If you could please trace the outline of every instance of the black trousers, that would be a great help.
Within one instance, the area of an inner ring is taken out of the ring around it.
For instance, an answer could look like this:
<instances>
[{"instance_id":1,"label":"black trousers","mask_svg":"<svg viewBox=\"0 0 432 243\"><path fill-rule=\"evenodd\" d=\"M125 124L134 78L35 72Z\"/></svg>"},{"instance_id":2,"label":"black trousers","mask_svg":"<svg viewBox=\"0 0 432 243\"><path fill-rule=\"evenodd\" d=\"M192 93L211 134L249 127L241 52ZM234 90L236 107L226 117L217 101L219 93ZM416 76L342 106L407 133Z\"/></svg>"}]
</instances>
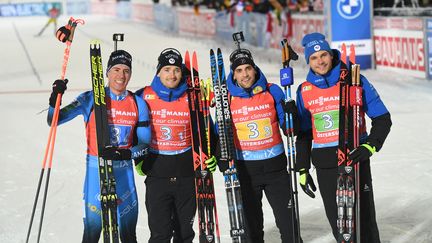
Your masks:
<instances>
[{"instance_id":1,"label":"black trousers","mask_svg":"<svg viewBox=\"0 0 432 243\"><path fill-rule=\"evenodd\" d=\"M380 243L379 232L376 220L371 173L370 164L370 160L360 162L360 211L361 243ZM321 169L316 167L319 188L323 201L327 217L331 227L333 235L337 240L337 214L336 193L338 172L338 168Z\"/></svg>"},{"instance_id":2,"label":"black trousers","mask_svg":"<svg viewBox=\"0 0 432 243\"><path fill-rule=\"evenodd\" d=\"M173 177L169 178L161 177L147 177L145 182L146 184L146 207L148 215L148 223L151 234L148 243L169 243L173 235L173 231L175 231L174 242L192 242L195 234L193 230L193 222L196 209L195 187L194 176L190 177Z\"/></svg>"},{"instance_id":3,"label":"black trousers","mask_svg":"<svg viewBox=\"0 0 432 243\"><path fill-rule=\"evenodd\" d=\"M263 192L264 192L272 208L276 223L277 226L281 235L281 242L286 243L293 242L293 225L292 218L293 210L289 209L288 207L290 195L290 179L286 169L281 171L261 174L251 176L245 173L239 174L246 220L248 228L247 229L247 233L252 243L263 243L264 241L262 200Z\"/></svg>"}]
</instances>

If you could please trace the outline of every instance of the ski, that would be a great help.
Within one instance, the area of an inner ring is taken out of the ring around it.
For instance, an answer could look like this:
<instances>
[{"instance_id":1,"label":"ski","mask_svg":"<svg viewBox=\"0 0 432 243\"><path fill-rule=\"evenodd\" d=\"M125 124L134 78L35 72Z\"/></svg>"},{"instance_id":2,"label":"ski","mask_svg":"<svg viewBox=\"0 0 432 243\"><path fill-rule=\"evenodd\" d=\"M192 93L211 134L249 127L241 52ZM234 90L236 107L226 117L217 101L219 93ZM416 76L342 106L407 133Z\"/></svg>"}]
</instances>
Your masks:
<instances>
[{"instance_id":1,"label":"ski","mask_svg":"<svg viewBox=\"0 0 432 243\"><path fill-rule=\"evenodd\" d=\"M94 111L95 118L98 151L99 155L104 147L110 145L110 135L109 131L104 80L104 74L102 64L100 42L95 40L90 43L90 56L91 72L94 103ZM112 160L105 160L98 156L99 175L101 199L101 210L103 242L107 243L111 242L118 243L119 239L117 213L117 206L116 183L113 170L113 164Z\"/></svg>"},{"instance_id":2,"label":"ski","mask_svg":"<svg viewBox=\"0 0 432 243\"><path fill-rule=\"evenodd\" d=\"M245 229L245 223L242 198L241 193L240 182L237 174L235 162L235 150L233 138L232 123L230 107L224 67L223 56L219 47L217 50L217 59L212 48L210 51L210 63L212 75L216 112L216 118L218 127L219 141L221 149L221 159L225 160L229 162L229 169L223 173L224 177L230 223L230 235L233 243L242 242L247 242L247 239Z\"/></svg>"},{"instance_id":3,"label":"ski","mask_svg":"<svg viewBox=\"0 0 432 243\"><path fill-rule=\"evenodd\" d=\"M297 177L295 172L296 156L296 151L294 137L294 126L292 114L285 114L285 128L287 132L287 146L288 168L288 172L290 176L290 193L291 191L288 207L292 213L293 225L292 233L294 237L294 242L299 243L301 242L300 226L299 207L298 200L297 181ZM282 50L282 65L283 67L280 71L280 78L281 86L284 87L285 99L286 102L292 100L291 90L291 86L294 83L293 70L289 65L290 60L297 60L298 56L292 49L289 45L287 39L281 40Z\"/></svg>"},{"instance_id":4,"label":"ski","mask_svg":"<svg viewBox=\"0 0 432 243\"><path fill-rule=\"evenodd\" d=\"M209 104L206 93L201 86L199 77L197 57L196 52L192 53L192 61L188 51L186 51L185 58L186 73L188 89L187 93L189 102L192 137L192 145L193 161L195 173L195 181L198 216L199 238L200 243L220 242L215 194L212 174L208 169L204 162L210 157L210 127L209 123L210 119Z\"/></svg>"},{"instance_id":5,"label":"ski","mask_svg":"<svg viewBox=\"0 0 432 243\"><path fill-rule=\"evenodd\" d=\"M350 55L347 57L347 49L345 44L342 44L342 48L341 59L344 64L341 68L340 85L339 124L338 165L338 171L336 199L338 210L337 224L338 228L338 243L351 243L360 242L360 186L359 163L354 165L348 158L348 153L360 145L360 127L362 116L361 112L362 100L362 89L360 85L360 66L355 63L355 50L354 45L350 45Z\"/></svg>"}]
</instances>

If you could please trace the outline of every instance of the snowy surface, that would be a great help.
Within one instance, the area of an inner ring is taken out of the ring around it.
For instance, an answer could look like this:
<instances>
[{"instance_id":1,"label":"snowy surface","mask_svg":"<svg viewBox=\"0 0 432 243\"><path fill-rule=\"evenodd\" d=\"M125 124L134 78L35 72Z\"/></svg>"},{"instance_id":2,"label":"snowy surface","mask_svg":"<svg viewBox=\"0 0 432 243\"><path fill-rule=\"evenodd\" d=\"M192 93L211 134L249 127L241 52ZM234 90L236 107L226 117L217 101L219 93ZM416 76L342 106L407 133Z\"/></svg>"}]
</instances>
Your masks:
<instances>
[{"instance_id":1,"label":"snowy surface","mask_svg":"<svg viewBox=\"0 0 432 243\"><path fill-rule=\"evenodd\" d=\"M54 80L59 78L65 45L56 40L52 34L52 25L38 38L33 37L48 20L43 17L26 18L0 18L1 63L0 68L0 100L1 120L0 161L1 165L0 184L0 242L9 243L25 241L49 129L46 123L46 112L38 113L47 108L51 85ZM362 72L375 86L392 114L393 124L392 130L382 151L373 156L372 165L377 215L382 241L395 243L432 242L432 209L432 191L430 185L432 177L431 149L432 127L427 125L432 119L432 83L422 79L417 79L389 72L378 72L374 69ZM89 51L89 41L94 38L101 38L104 63L112 49L112 33L125 32L125 43L119 43L119 48L127 49L133 56L133 76L129 86L132 91L150 83L155 71L157 57L160 51L167 47L177 47L183 54L185 50L197 50L201 77L209 77L209 49L221 47L227 58L234 45L203 39L195 39L164 33L151 26L105 18L84 16L87 24L78 27L72 47L66 76L70 79L68 89L63 98L63 104L69 103L81 92L90 88ZM83 216L82 187L85 170L85 133L83 121L80 117L58 128L55 151L41 241L53 243L64 242L81 242ZM302 236L305 242L324 243L333 242L320 197L309 199L300 189L299 194ZM255 60L271 82L278 83L280 53L276 50L253 49ZM220 230L223 242L229 242L229 222L221 174L215 174ZM146 242L149 237L144 199L145 194L144 177L135 176L140 202L140 211L137 233L139 242ZM280 242L271 209L264 198L265 230L266 242ZM293 63L297 85L304 79L306 72L304 61ZM37 211L30 241L35 243L40 210ZM58 23L66 23L66 19L61 19Z\"/></svg>"}]
</instances>

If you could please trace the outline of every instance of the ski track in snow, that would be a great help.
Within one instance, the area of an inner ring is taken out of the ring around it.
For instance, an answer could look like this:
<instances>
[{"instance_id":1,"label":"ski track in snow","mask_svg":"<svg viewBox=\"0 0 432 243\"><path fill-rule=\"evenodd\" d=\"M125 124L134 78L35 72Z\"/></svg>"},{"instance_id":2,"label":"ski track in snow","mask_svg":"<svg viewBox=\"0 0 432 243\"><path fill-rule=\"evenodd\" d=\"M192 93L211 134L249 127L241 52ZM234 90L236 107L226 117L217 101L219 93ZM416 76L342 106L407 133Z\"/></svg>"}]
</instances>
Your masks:
<instances>
[{"instance_id":1,"label":"ski track in snow","mask_svg":"<svg viewBox=\"0 0 432 243\"><path fill-rule=\"evenodd\" d=\"M0 132L2 136L0 143L0 160L2 164L0 179L0 242L11 243L25 241L49 129L46 123L46 112L38 113L47 108L52 82L60 76L65 45L55 39L50 25L40 38L33 37L46 22L46 17L18 17L14 18L0 18L2 61L0 68L0 106L2 113ZM430 143L432 136L432 128L426 125L432 118L432 83L425 80L401 75L388 71L366 70L362 72L377 89L392 115L393 125L392 130L382 150L372 157L372 169L377 217L382 243L432 242L430 226L432 222L432 195L430 187L432 172ZM221 47L225 57L226 69L228 73L229 53L235 48L233 43L163 33L153 26L98 16L81 16L87 23L78 27L72 47L66 76L69 80L68 89L63 98L63 104L69 103L81 92L90 88L89 41L98 37L102 42L102 56L104 65L113 47L112 33L125 33L125 42L119 42L118 46L129 51L133 57L133 75L129 87L132 91L151 83L160 51L167 47L176 47L183 53L187 50L197 50L201 77L210 77L208 52L210 48ZM82 118L78 117L72 121L58 128L41 241L46 243L79 242L82 236L82 217L83 213L82 190L85 168L85 133ZM304 242L321 243L334 242L318 192L316 200L308 198L299 188L299 197L302 235ZM279 83L280 54L278 50L251 48L257 65L263 70L270 82ZM215 173L215 181L220 229L223 242L229 242L229 222L221 173ZM140 211L137 232L139 242L147 242L149 235L144 200L145 196L144 177L135 176L140 204ZM266 242L279 242L279 235L271 209L264 197L265 234ZM296 88L305 78L307 71L303 56L299 62L291 62L294 69L296 84L292 91L295 95ZM19 32L41 81L37 80L32 67L27 60L27 56L14 32L14 25ZM36 241L40 210L37 209L30 240ZM68 21L63 15L59 20L59 25Z\"/></svg>"}]
</instances>

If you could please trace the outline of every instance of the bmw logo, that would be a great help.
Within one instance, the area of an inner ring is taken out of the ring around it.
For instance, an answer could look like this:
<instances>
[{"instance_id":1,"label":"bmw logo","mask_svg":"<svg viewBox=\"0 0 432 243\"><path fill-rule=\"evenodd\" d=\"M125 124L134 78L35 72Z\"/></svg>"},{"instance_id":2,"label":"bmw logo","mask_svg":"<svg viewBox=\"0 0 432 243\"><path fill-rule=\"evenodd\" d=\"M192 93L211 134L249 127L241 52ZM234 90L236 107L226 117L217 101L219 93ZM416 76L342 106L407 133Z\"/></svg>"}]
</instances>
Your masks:
<instances>
[{"instance_id":1,"label":"bmw logo","mask_svg":"<svg viewBox=\"0 0 432 243\"><path fill-rule=\"evenodd\" d=\"M356 18L362 13L364 6L363 0L339 0L336 7L338 12L340 16L346 19L354 19Z\"/></svg>"}]
</instances>

